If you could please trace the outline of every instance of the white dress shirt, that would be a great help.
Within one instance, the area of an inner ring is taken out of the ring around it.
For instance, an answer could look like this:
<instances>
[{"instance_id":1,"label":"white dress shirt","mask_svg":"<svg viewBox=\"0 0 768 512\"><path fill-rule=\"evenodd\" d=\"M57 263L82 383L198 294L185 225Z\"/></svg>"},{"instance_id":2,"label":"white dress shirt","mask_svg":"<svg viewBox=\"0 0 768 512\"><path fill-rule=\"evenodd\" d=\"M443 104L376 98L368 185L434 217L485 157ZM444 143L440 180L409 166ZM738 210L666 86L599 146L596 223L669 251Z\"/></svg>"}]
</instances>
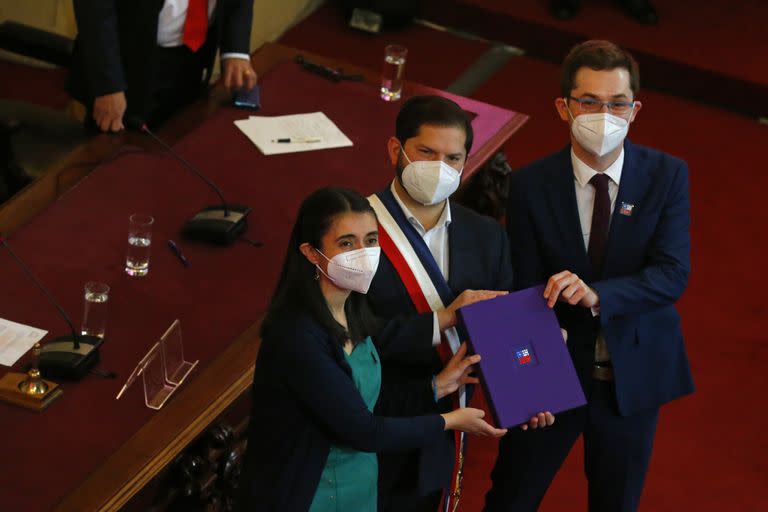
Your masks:
<instances>
[{"instance_id":1,"label":"white dress shirt","mask_svg":"<svg viewBox=\"0 0 768 512\"><path fill-rule=\"evenodd\" d=\"M575 191L580 221L585 248L588 250L595 195L595 188L589 182L597 172L578 158L572 150L571 156L574 173ZM624 153L623 148L617 159L603 173L609 177L608 186L608 191L611 203L610 213L612 217L619 188L624 159ZM603 335L599 333L595 348L595 361L601 362L611 360ZM598 316L599 308L592 308L593 315Z\"/></svg>"},{"instance_id":2,"label":"white dress shirt","mask_svg":"<svg viewBox=\"0 0 768 512\"><path fill-rule=\"evenodd\" d=\"M159 14L158 25L157 44L162 47L177 47L183 45L183 35L186 16L189 4L189 0L166 0ZM241 53L222 53L221 59L236 58L250 60L249 54ZM217 0L208 0L208 10L209 24L212 22Z\"/></svg>"}]
</instances>

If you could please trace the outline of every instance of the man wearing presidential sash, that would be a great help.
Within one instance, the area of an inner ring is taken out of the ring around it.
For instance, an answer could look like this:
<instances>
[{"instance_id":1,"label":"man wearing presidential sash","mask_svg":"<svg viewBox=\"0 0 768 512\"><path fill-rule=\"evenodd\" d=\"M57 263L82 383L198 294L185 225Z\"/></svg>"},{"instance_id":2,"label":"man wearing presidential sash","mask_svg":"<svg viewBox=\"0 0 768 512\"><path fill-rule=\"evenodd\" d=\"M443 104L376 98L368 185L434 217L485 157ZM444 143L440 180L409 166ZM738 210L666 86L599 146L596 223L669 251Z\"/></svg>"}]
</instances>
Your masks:
<instances>
[{"instance_id":1,"label":"man wearing presidential sash","mask_svg":"<svg viewBox=\"0 0 768 512\"><path fill-rule=\"evenodd\" d=\"M445 411L465 405L468 397L464 385L457 390L445 389L438 374L443 366L459 349L461 342L456 327L456 308L501 295L512 287L512 273L507 235L497 222L451 202L448 197L458 188L473 138L472 126L462 109L450 100L435 96L412 97L403 105L396 122L396 134L387 143L388 153L396 172L393 181L382 191L368 198L379 218L382 255L379 267L368 294L374 312L386 322L376 341L382 360L383 386L376 413L389 416L409 416ZM447 433L426 450L380 455L380 509L386 512L455 510L459 498L464 439ZM532 427L552 422L551 415L541 415L531 420ZM465 382L476 382L468 377Z\"/></svg>"}]
</instances>

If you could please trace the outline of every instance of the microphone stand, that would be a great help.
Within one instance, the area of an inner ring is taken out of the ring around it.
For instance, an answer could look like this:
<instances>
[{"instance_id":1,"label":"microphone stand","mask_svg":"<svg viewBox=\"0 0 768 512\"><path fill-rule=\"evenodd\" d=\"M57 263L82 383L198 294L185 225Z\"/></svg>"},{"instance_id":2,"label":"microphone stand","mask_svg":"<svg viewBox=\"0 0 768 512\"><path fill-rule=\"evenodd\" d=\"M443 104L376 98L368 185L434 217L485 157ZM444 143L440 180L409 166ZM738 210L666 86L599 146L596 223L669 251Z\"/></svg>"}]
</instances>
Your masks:
<instances>
[{"instance_id":1,"label":"microphone stand","mask_svg":"<svg viewBox=\"0 0 768 512\"><path fill-rule=\"evenodd\" d=\"M219 187L211 180L198 170L164 141L153 133L141 120L129 116L127 120L128 126L145 134L151 138L195 175L205 182L219 197L221 204L207 207L186 222L182 230L182 236L189 240L218 245L230 245L244 233L247 227L247 217L252 208L227 203Z\"/></svg>"},{"instance_id":2,"label":"microphone stand","mask_svg":"<svg viewBox=\"0 0 768 512\"><path fill-rule=\"evenodd\" d=\"M82 335L77 333L71 320L64 309L56 300L47 288L43 286L20 258L13 251L4 238L0 237L0 242L14 259L18 265L57 310L70 329L71 336L63 336L56 338L43 346L39 351L39 369L44 376L49 377L78 380L100 361L98 349L104 340L97 336Z\"/></svg>"}]
</instances>

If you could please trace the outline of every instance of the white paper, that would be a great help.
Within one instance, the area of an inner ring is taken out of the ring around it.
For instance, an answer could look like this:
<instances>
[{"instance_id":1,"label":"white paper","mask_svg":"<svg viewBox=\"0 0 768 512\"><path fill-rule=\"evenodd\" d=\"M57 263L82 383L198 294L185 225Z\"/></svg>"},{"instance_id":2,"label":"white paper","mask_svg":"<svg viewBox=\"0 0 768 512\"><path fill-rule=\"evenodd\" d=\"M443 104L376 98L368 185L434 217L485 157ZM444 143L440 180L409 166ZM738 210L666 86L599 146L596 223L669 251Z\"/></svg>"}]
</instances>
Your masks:
<instances>
[{"instance_id":1,"label":"white paper","mask_svg":"<svg viewBox=\"0 0 768 512\"><path fill-rule=\"evenodd\" d=\"M322 112L281 116L252 116L247 119L235 121L235 125L258 147L264 155L282 154L352 146L352 141ZM284 143L272 142L278 139L294 138L307 138L316 137L322 138L322 142L300 142Z\"/></svg>"},{"instance_id":2,"label":"white paper","mask_svg":"<svg viewBox=\"0 0 768 512\"><path fill-rule=\"evenodd\" d=\"M0 364L7 366L11 366L15 363L40 340L47 334L47 331L14 322L0 318Z\"/></svg>"}]
</instances>

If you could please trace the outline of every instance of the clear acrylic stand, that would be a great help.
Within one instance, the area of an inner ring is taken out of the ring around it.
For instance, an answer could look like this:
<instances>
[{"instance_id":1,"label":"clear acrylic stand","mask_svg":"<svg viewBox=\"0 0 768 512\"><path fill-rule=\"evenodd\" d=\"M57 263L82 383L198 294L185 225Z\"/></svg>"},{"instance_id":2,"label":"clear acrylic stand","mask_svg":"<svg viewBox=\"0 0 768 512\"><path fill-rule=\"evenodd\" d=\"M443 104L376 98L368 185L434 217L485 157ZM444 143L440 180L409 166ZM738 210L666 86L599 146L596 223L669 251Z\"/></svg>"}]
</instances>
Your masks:
<instances>
[{"instance_id":1,"label":"clear acrylic stand","mask_svg":"<svg viewBox=\"0 0 768 512\"><path fill-rule=\"evenodd\" d=\"M145 403L147 407L158 410L163 406L178 387L168 383L165 379L165 371L161 355L160 343L156 343L150 350L146 357L146 361L142 372L142 376L144 391Z\"/></svg>"},{"instance_id":2,"label":"clear acrylic stand","mask_svg":"<svg viewBox=\"0 0 768 512\"><path fill-rule=\"evenodd\" d=\"M165 380L169 383L177 386L181 385L199 361L189 362L184 359L184 354L180 321L176 319L161 338L160 342L165 372Z\"/></svg>"},{"instance_id":3,"label":"clear acrylic stand","mask_svg":"<svg viewBox=\"0 0 768 512\"><path fill-rule=\"evenodd\" d=\"M184 359L183 346L181 334L180 322L177 318L163 335L159 342L155 343L137 365L115 399L119 399L128 387L141 375L143 383L145 402L147 407L158 410L162 407L200 361L189 362Z\"/></svg>"}]
</instances>

